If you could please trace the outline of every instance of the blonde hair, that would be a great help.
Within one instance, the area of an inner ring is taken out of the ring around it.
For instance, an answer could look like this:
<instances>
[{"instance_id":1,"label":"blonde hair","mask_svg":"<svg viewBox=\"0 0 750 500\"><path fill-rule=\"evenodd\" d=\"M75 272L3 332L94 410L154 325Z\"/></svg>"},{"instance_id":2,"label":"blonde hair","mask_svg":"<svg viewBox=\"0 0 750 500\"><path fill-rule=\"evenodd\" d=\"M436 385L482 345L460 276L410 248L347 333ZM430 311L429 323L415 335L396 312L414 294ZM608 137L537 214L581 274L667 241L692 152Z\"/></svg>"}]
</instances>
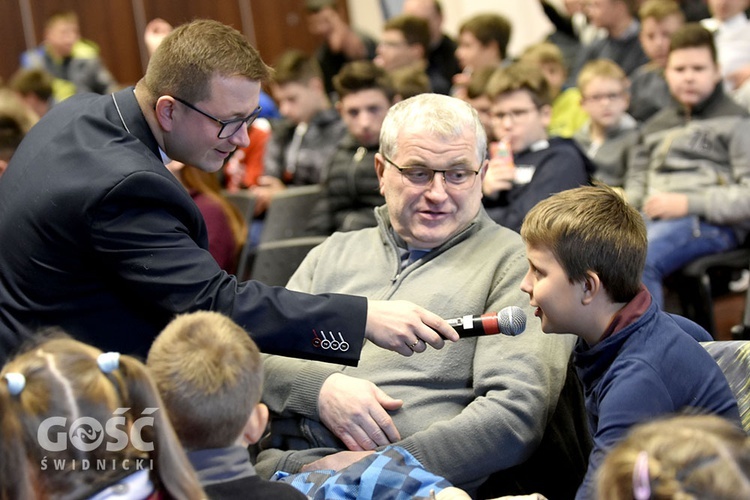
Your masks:
<instances>
[{"instance_id":1,"label":"blonde hair","mask_svg":"<svg viewBox=\"0 0 750 500\"><path fill-rule=\"evenodd\" d=\"M635 498L634 493L635 488L648 489L652 500L743 499L750 498L750 439L739 427L720 417L712 415L685 415L665 418L636 426L606 457L597 474L597 497L606 500L629 500Z\"/></svg>"},{"instance_id":2,"label":"blonde hair","mask_svg":"<svg viewBox=\"0 0 750 500\"><path fill-rule=\"evenodd\" d=\"M251 413L260 400L263 380L263 363L258 348L247 332L229 318L216 312L200 311L178 316L157 336L148 354L147 365L164 400L177 433L184 446L189 449L221 448L232 445L240 435Z\"/></svg>"},{"instance_id":3,"label":"blonde hair","mask_svg":"<svg viewBox=\"0 0 750 500\"><path fill-rule=\"evenodd\" d=\"M596 272L613 302L629 302L640 290L642 273L647 251L647 240L645 223L639 212L625 201L617 192L608 186L598 184L594 186L585 186L557 193L535 205L526 215L521 230L521 236L528 246L550 250L565 271L571 283L583 280L588 271Z\"/></svg>"},{"instance_id":4,"label":"blonde hair","mask_svg":"<svg viewBox=\"0 0 750 500\"><path fill-rule=\"evenodd\" d=\"M685 15L678 3L672 0L647 0L639 7L638 14L641 21L648 18L652 18L657 21L661 21L672 15L678 15L684 23Z\"/></svg>"},{"instance_id":5,"label":"blonde hair","mask_svg":"<svg viewBox=\"0 0 750 500\"><path fill-rule=\"evenodd\" d=\"M582 94L585 93L585 89L595 78L603 78L616 80L622 84L624 92L629 90L629 81L625 72L618 64L608 59L595 59L585 64L581 69L577 78L577 87Z\"/></svg>"},{"instance_id":6,"label":"blonde hair","mask_svg":"<svg viewBox=\"0 0 750 500\"><path fill-rule=\"evenodd\" d=\"M550 42L541 42L530 46L521 54L519 60L521 61L539 65L552 63L557 64L565 70L566 70L565 60L561 50L558 46Z\"/></svg>"},{"instance_id":7,"label":"blonde hair","mask_svg":"<svg viewBox=\"0 0 750 500\"><path fill-rule=\"evenodd\" d=\"M131 463L143 460L153 467L150 473L151 479L160 490L175 498L203 498L203 492L166 415L157 390L144 365L135 358L124 355L119 357L119 365L106 374L98 363L101 351L91 346L69 338L61 330L54 330L49 338L12 359L3 367L0 385L0 499L27 499L40 491L53 498L70 498L87 497L102 488L115 482L136 469ZM79 435L72 430L83 431L79 419L84 418L97 422L101 429L109 429L109 421L116 415L123 418L128 431L143 414L153 418L153 424L140 427L142 441L153 445L152 451L139 450L130 439L122 450L113 449L105 438L92 451L82 451L80 446L67 446L61 451L46 450L39 441L44 421L53 417L62 418L60 435ZM7 377L9 373L21 374L26 380L21 392L11 394ZM88 460L92 466L86 470L81 466L82 460ZM101 462L107 465L105 472L98 467Z\"/></svg>"}]
</instances>

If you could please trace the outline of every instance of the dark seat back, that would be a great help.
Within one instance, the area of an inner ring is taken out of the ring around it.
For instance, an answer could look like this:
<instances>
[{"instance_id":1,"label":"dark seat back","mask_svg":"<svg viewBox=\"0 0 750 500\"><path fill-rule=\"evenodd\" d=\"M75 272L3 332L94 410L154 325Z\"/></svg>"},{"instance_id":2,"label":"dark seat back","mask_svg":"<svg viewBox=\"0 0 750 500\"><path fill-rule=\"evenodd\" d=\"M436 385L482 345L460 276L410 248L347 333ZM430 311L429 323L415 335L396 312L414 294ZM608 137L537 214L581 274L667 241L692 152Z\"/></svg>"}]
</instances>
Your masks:
<instances>
[{"instance_id":1,"label":"dark seat back","mask_svg":"<svg viewBox=\"0 0 750 500\"><path fill-rule=\"evenodd\" d=\"M263 228L260 238L260 243L300 237L306 234L308 220L314 206L322 194L322 185L308 185L290 187L274 195L267 209Z\"/></svg>"},{"instance_id":2,"label":"dark seat back","mask_svg":"<svg viewBox=\"0 0 750 500\"><path fill-rule=\"evenodd\" d=\"M251 278L272 286L285 286L289 279L310 250L325 240L326 236L309 236L261 243L256 249L250 274Z\"/></svg>"}]
</instances>

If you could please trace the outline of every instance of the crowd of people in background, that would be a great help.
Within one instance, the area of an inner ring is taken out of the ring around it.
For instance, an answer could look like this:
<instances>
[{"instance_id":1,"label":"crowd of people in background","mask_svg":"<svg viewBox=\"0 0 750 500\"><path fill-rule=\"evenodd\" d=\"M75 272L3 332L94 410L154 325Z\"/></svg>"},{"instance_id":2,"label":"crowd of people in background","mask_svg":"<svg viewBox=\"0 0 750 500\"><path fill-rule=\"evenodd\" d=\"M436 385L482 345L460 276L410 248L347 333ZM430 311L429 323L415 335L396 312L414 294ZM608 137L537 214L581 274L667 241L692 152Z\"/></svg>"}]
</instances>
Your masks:
<instances>
[{"instance_id":1,"label":"crowd of people in background","mask_svg":"<svg viewBox=\"0 0 750 500\"><path fill-rule=\"evenodd\" d=\"M565 0L563 8L539 1L555 30L511 58L507 48L516 27L499 12L483 12L461 20L455 39L444 32L440 0L406 0L375 39L350 27L332 0L305 0L308 28L321 42L313 54L289 48L267 67L256 55L258 77L235 76L259 94L259 104L248 116L214 114L177 94L165 106L144 77L132 93L119 87L92 41L82 38L74 11L49 16L41 45L20 55L18 71L0 89L0 187L22 141L50 113L77 94L111 94L120 121L130 135L145 91L154 102L143 123L165 127L164 137L137 138L159 154L181 195L189 195L203 219L180 213L177 232L206 248L222 273L210 282L223 292L193 308L190 292L166 298L171 312L131 337L141 342L133 352L107 352L111 337L80 334L75 317L20 344L0 370L0 498L332 498L360 488L400 488L417 498L483 498L506 495L586 499L747 498L750 494L750 440L741 428L742 410L715 360L699 344L713 338L695 323L664 311L669 276L699 258L747 245L750 228L750 0ZM319 295L352 294L374 302L411 301L442 318L484 313L517 303L528 313L526 332L517 338L499 335L460 340L441 349L444 338L414 335L405 311L368 306L380 317L398 316L403 332L391 346L383 333L375 338L363 302L348 302L372 342L354 345L362 358L343 356L345 339L313 328L314 348L334 342L344 358L322 355L280 347L263 354L250 336L258 325L234 317L230 288L250 293L232 277L244 248L257 246L276 195L305 184L321 186L320 196L306 215L306 234L328 238L307 255L289 282L289 290ZM245 126L248 140L234 141L213 173L169 135L166 124L176 106L220 127L216 140L229 140ZM88 416L110 437L131 436L121 447L89 446L74 437L74 424ZM143 35L150 55L160 54L160 45L180 29L154 18ZM125 224L114 205L82 225L106 235ZM37 428L53 416L75 446L54 448ZM250 221L225 196L242 190L256 200ZM169 264L180 288L194 279L175 251ZM174 230L170 209L150 215L151 228ZM212 89L226 89L229 102L240 94L218 69ZM535 477L563 455L571 467L543 479ZM146 325L151 310L131 321L114 318L113 330ZM148 208L158 205L159 191L138 198ZM47 295L65 294L62 275ZM410 479L394 486L389 467ZM77 259L117 260L92 252ZM7 299L17 290L0 278ZM121 419L117 429L104 426L113 415ZM97 252L123 252L98 242ZM28 147L17 163L31 161ZM83 464L107 464L100 472ZM149 464L137 471L129 463Z\"/></svg>"}]
</instances>

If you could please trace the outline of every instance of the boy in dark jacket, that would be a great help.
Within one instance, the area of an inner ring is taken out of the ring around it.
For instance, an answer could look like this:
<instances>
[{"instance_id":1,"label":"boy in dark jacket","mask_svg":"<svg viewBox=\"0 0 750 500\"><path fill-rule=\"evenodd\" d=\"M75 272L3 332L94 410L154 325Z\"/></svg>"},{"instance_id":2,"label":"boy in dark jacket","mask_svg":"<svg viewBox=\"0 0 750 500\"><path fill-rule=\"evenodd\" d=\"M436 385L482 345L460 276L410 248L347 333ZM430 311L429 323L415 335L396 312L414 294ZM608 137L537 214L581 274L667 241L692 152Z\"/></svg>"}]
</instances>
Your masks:
<instances>
[{"instance_id":1,"label":"boy in dark jacket","mask_svg":"<svg viewBox=\"0 0 750 500\"><path fill-rule=\"evenodd\" d=\"M596 472L606 452L624 437L631 426L659 416L686 410L717 414L740 424L737 403L719 366L697 341L712 340L707 332L690 320L662 312L640 280L647 249L646 228L641 215L610 187L601 185L583 187L558 193L539 203L528 214L520 232L526 245L529 268L520 288L528 294L545 333L571 333L579 337L574 352L574 361L585 395L590 428L594 443L586 476L577 494L578 499L595 498L594 483Z\"/></svg>"}]
</instances>

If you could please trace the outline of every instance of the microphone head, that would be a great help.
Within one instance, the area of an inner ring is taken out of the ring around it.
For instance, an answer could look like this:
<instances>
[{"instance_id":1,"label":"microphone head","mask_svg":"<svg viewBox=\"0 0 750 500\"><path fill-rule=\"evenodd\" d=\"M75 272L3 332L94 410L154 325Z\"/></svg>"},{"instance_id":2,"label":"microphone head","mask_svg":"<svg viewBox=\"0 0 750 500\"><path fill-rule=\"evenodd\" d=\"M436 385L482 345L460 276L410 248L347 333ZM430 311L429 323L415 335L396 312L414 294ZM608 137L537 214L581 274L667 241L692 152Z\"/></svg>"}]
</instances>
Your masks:
<instances>
[{"instance_id":1,"label":"microphone head","mask_svg":"<svg viewBox=\"0 0 750 500\"><path fill-rule=\"evenodd\" d=\"M509 306L500 310L497 315L499 326L502 334L514 336L520 334L525 330L526 324L526 314L519 306Z\"/></svg>"}]
</instances>

